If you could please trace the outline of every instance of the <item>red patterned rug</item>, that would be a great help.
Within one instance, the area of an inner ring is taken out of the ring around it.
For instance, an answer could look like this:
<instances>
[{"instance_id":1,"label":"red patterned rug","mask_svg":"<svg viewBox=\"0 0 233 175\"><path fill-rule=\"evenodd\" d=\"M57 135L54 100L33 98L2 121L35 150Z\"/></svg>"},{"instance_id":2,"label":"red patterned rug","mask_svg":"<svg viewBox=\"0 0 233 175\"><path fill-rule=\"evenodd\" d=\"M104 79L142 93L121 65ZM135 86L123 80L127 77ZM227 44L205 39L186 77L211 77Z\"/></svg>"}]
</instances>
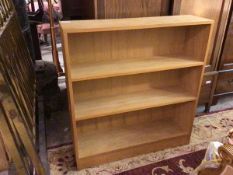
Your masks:
<instances>
[{"instance_id":1,"label":"red patterned rug","mask_svg":"<svg viewBox=\"0 0 233 175\"><path fill-rule=\"evenodd\" d=\"M233 126L233 110L227 110L202 116L196 118L194 122L192 134L190 144L179 147L164 150L156 152L114 162L96 167L91 168L77 171L75 167L75 162L72 145L65 145L50 149L49 150L49 159L51 171L51 175L61 175L65 174L76 175L116 175L114 174L123 175L183 175L192 174L194 170L201 162L203 158L207 147L210 141L216 141L225 142L227 133Z\"/></svg>"},{"instance_id":2,"label":"red patterned rug","mask_svg":"<svg viewBox=\"0 0 233 175\"><path fill-rule=\"evenodd\" d=\"M176 175L186 175L192 173L195 168L199 166L205 154L205 150L200 150L202 151L199 151L184 155L173 158L166 160L161 161L157 163L152 164L141 167L128 171L117 174L120 175Z\"/></svg>"}]
</instances>

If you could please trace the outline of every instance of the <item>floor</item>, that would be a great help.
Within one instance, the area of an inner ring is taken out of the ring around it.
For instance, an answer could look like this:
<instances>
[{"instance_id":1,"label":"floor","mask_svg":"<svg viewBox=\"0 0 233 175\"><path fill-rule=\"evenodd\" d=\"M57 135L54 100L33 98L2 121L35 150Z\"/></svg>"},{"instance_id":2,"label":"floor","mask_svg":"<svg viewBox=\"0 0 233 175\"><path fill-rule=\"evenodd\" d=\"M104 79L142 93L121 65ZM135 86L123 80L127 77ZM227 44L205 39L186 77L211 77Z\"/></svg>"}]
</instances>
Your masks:
<instances>
[{"instance_id":1,"label":"floor","mask_svg":"<svg viewBox=\"0 0 233 175\"><path fill-rule=\"evenodd\" d=\"M58 81L59 83L59 87L63 98L62 98L64 106L62 109L55 112L53 112L51 116L47 117L46 125L47 141L47 145L49 148L57 146L64 144L71 143L72 140L71 135L70 121L69 117L67 101L66 94L66 86L65 77L63 76L64 77L59 77ZM45 46L41 46L42 59L45 61L51 62L52 60L51 50L51 46L49 46L43 45ZM60 43L57 44L59 58L60 64L63 70L64 70L64 64L62 51L62 47ZM55 132L60 134L56 134L56 137L54 137Z\"/></svg>"}]
</instances>

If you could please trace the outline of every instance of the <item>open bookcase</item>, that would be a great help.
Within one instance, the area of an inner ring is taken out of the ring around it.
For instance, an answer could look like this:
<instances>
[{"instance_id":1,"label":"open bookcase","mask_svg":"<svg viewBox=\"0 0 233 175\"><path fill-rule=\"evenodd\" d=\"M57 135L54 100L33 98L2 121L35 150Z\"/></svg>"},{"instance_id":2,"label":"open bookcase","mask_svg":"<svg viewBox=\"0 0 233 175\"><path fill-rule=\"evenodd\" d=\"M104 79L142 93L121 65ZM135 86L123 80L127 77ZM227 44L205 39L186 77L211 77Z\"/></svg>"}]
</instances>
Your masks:
<instances>
[{"instance_id":1,"label":"open bookcase","mask_svg":"<svg viewBox=\"0 0 233 175\"><path fill-rule=\"evenodd\" d=\"M78 168L80 169L145 153L189 143L190 136L202 79L213 21L208 19L186 15L182 16L152 17L123 19L75 21L65 21L60 23L62 33L70 110L72 122L75 152Z\"/></svg>"}]
</instances>

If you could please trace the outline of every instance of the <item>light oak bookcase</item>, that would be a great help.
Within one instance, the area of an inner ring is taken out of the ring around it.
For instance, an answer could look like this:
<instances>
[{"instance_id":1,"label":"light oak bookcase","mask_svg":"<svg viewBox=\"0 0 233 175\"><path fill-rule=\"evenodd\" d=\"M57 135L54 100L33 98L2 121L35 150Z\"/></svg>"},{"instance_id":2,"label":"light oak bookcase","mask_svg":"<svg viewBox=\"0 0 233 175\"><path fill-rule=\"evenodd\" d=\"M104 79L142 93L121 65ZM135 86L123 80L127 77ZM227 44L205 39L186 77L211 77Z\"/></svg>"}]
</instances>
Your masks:
<instances>
[{"instance_id":1,"label":"light oak bookcase","mask_svg":"<svg viewBox=\"0 0 233 175\"><path fill-rule=\"evenodd\" d=\"M185 15L183 16L149 17L124 19L74 21L65 21L60 23L62 33L67 81L67 85L76 159L79 170L80 169L141 154L189 143L196 106L202 80L204 67L208 51L210 36L212 32L213 21L208 19L194 16Z\"/></svg>"}]
</instances>

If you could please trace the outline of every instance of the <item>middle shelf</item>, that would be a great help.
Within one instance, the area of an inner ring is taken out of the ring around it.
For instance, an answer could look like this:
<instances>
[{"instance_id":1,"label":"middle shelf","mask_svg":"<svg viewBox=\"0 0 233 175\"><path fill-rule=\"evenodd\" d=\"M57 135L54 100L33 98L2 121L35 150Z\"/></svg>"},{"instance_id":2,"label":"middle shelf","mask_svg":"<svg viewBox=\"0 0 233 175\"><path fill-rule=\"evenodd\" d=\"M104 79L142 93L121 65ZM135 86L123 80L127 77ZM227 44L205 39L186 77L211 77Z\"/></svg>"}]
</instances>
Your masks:
<instances>
[{"instance_id":1,"label":"middle shelf","mask_svg":"<svg viewBox=\"0 0 233 175\"><path fill-rule=\"evenodd\" d=\"M78 81L96 79L112 77L126 75L130 75L142 73L156 72L159 71L177 69L181 68L185 68L204 65L204 62L199 61L190 59L191 58L179 57L170 57L156 56L158 57L133 59L117 60L101 61L89 64L90 63L80 63L71 65L71 79L73 82Z\"/></svg>"},{"instance_id":2,"label":"middle shelf","mask_svg":"<svg viewBox=\"0 0 233 175\"><path fill-rule=\"evenodd\" d=\"M76 121L84 120L106 116L123 113L133 111L169 105L174 104L187 102L196 100L195 96L189 93L184 91L178 87L168 87L170 88L156 89L152 89L139 92L135 92L127 94L117 95L99 98L95 98L86 100L81 100L77 103L75 108L76 110Z\"/></svg>"}]
</instances>

